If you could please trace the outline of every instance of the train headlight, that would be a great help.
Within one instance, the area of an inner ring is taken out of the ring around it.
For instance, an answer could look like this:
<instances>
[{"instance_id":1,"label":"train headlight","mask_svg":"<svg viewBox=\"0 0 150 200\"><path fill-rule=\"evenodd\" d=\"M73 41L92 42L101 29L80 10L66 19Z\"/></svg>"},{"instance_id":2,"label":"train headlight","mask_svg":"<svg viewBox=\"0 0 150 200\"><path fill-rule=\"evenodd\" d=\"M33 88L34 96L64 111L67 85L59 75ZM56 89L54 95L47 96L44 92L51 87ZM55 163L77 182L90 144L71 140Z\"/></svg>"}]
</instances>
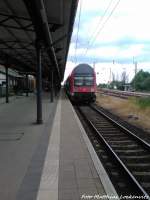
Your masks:
<instances>
[{"instance_id":1,"label":"train headlight","mask_svg":"<svg viewBox=\"0 0 150 200\"><path fill-rule=\"evenodd\" d=\"M71 93L71 96L74 96L74 93Z\"/></svg>"}]
</instances>

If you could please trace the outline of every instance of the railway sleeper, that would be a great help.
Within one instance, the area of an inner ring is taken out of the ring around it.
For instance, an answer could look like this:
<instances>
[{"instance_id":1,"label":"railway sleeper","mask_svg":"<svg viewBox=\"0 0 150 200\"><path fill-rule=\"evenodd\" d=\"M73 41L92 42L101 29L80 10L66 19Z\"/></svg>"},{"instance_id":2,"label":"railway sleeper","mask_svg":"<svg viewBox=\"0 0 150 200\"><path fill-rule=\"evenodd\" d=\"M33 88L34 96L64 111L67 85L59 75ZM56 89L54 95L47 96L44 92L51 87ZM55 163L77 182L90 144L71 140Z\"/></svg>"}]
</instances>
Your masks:
<instances>
[{"instance_id":1,"label":"railway sleeper","mask_svg":"<svg viewBox=\"0 0 150 200\"><path fill-rule=\"evenodd\" d=\"M106 134L106 136L112 137L115 136L119 136L117 137L121 136L121 133L117 131L117 132L108 131L106 130L107 131L104 130L99 132L102 134Z\"/></svg>"},{"instance_id":2,"label":"railway sleeper","mask_svg":"<svg viewBox=\"0 0 150 200\"><path fill-rule=\"evenodd\" d=\"M135 149L129 149L125 148L127 149L123 149L120 147L116 148L114 148L114 151L118 153L129 154L133 153L135 156L135 154L139 154L139 152L142 153L140 152L144 153L146 151L144 150L139 148Z\"/></svg>"},{"instance_id":3,"label":"railway sleeper","mask_svg":"<svg viewBox=\"0 0 150 200\"><path fill-rule=\"evenodd\" d=\"M149 189L150 192L150 182L149 181L147 182L141 182L142 187Z\"/></svg>"},{"instance_id":4,"label":"railway sleeper","mask_svg":"<svg viewBox=\"0 0 150 200\"><path fill-rule=\"evenodd\" d=\"M114 146L111 146L114 151L118 151L120 153L120 152L123 153L129 151L129 153L134 153L136 150L137 152L141 152L141 151L144 152L144 150L137 147L128 147L128 148L124 146L121 146L118 144L117 146L114 147ZM142 150L143 150L143 151Z\"/></svg>"},{"instance_id":5,"label":"railway sleeper","mask_svg":"<svg viewBox=\"0 0 150 200\"><path fill-rule=\"evenodd\" d=\"M107 142L115 141L114 142L116 141L117 142L122 142L126 141L130 142L132 140L130 140L125 136L121 136L123 137L113 137L109 138L108 136ZM103 137L105 137L104 134Z\"/></svg>"},{"instance_id":6,"label":"railway sleeper","mask_svg":"<svg viewBox=\"0 0 150 200\"><path fill-rule=\"evenodd\" d=\"M114 130L119 130L115 127L111 125L113 124L104 125L103 123L96 123L96 122L92 120L91 119L92 123L94 123L96 127L107 128L109 131L109 129Z\"/></svg>"},{"instance_id":7,"label":"railway sleeper","mask_svg":"<svg viewBox=\"0 0 150 200\"><path fill-rule=\"evenodd\" d=\"M122 156L120 156L120 159L125 163L132 164L136 164L134 163L138 164L143 163L144 164L145 162L145 164L150 162L150 159L143 159L145 160L137 158L132 159L127 157L126 158L122 158Z\"/></svg>"},{"instance_id":8,"label":"railway sleeper","mask_svg":"<svg viewBox=\"0 0 150 200\"><path fill-rule=\"evenodd\" d=\"M113 148L119 148L119 147L123 149L130 148L137 148L139 146L137 144L133 144L121 145L118 143L119 144L114 144L110 146Z\"/></svg>"},{"instance_id":9,"label":"railway sleeper","mask_svg":"<svg viewBox=\"0 0 150 200\"><path fill-rule=\"evenodd\" d=\"M120 140L114 141L116 140L112 141L110 140L109 142L111 145L116 144L120 144L120 143L125 145L129 144L133 144L134 143L130 140L126 140L118 141Z\"/></svg>"},{"instance_id":10,"label":"railway sleeper","mask_svg":"<svg viewBox=\"0 0 150 200\"><path fill-rule=\"evenodd\" d=\"M134 163L136 164L132 163L128 163L128 166L133 167L136 165L136 167L141 168L143 168L145 171L145 167L146 168L150 169L150 162L146 162L148 163Z\"/></svg>"},{"instance_id":11,"label":"railway sleeper","mask_svg":"<svg viewBox=\"0 0 150 200\"><path fill-rule=\"evenodd\" d=\"M113 136L115 137L109 137L109 135L102 135L107 141L108 142L114 141L118 141L118 142L126 140L126 138L122 136L123 137L119 137Z\"/></svg>"},{"instance_id":12,"label":"railway sleeper","mask_svg":"<svg viewBox=\"0 0 150 200\"><path fill-rule=\"evenodd\" d=\"M133 174L137 176L148 177L149 177L149 182L150 180L150 170L148 171L141 171L143 172L139 171L141 172L137 171L133 171Z\"/></svg>"},{"instance_id":13,"label":"railway sleeper","mask_svg":"<svg viewBox=\"0 0 150 200\"><path fill-rule=\"evenodd\" d=\"M140 167L136 165L136 162L135 165L131 167L131 166L127 164L127 167L130 168L130 172L131 171L142 172L140 173L144 172L149 173L150 171L149 167Z\"/></svg>"},{"instance_id":14,"label":"railway sleeper","mask_svg":"<svg viewBox=\"0 0 150 200\"><path fill-rule=\"evenodd\" d=\"M107 122L101 121L100 120L98 117L96 124L102 125L105 126L110 126L110 123L106 121Z\"/></svg>"},{"instance_id":15,"label":"railway sleeper","mask_svg":"<svg viewBox=\"0 0 150 200\"><path fill-rule=\"evenodd\" d=\"M103 124L97 124L99 123L96 124L95 122L91 122L94 123L97 128L103 128L101 129L106 128L108 130L116 131L117 130L118 132L118 129L114 128L116 127L108 126L109 125L104 126Z\"/></svg>"},{"instance_id":16,"label":"railway sleeper","mask_svg":"<svg viewBox=\"0 0 150 200\"><path fill-rule=\"evenodd\" d=\"M118 149L119 150L115 149L117 150L114 149L114 150L119 157L124 156L126 157L131 156L136 156L137 160L138 158L138 156L143 155L144 151L143 149L133 150L127 150L129 149L124 150ZM131 154L133 155L130 155Z\"/></svg>"},{"instance_id":17,"label":"railway sleeper","mask_svg":"<svg viewBox=\"0 0 150 200\"><path fill-rule=\"evenodd\" d=\"M120 158L123 159L127 159L132 161L133 159L137 161L137 163L139 159L142 163L142 160L144 163L144 160L150 160L150 155L149 154L145 155L142 155L144 154L140 155L139 154L137 155L120 155Z\"/></svg>"}]
</instances>

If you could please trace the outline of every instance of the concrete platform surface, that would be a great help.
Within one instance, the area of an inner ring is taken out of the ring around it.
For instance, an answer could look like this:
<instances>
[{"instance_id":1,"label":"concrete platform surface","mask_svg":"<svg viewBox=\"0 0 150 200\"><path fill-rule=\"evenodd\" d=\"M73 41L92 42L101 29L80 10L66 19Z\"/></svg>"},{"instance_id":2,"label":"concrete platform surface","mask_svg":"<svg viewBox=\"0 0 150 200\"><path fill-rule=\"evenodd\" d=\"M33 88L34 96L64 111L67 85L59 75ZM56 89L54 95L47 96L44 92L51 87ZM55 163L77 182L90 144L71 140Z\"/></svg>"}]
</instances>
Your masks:
<instances>
[{"instance_id":1,"label":"concrete platform surface","mask_svg":"<svg viewBox=\"0 0 150 200\"><path fill-rule=\"evenodd\" d=\"M0 136L0 199L7 200L69 200L92 199L102 199L102 195L105 199L109 199L106 195L110 195L110 198L115 200L117 195L108 178L106 173L97 157L89 140L77 116L74 111L70 102L62 91L57 102L57 100L51 104L48 96L44 96L43 105L43 119L44 123L41 125L34 125L36 113L36 103L34 97L22 97L16 99L9 104L0 104L0 111Z\"/></svg>"},{"instance_id":2,"label":"concrete platform surface","mask_svg":"<svg viewBox=\"0 0 150 200\"><path fill-rule=\"evenodd\" d=\"M50 94L43 96L43 119L44 123L40 125L35 124L36 120L36 100L34 96L24 97L11 98L9 104L3 103L0 104L0 200L13 200L20 199L18 200L29 199L36 199L36 197L39 185L44 162L45 157L48 145L48 141L50 134L51 129L57 103L57 101L54 103L50 103ZM24 195L26 190L29 191L28 194Z\"/></svg>"}]
</instances>

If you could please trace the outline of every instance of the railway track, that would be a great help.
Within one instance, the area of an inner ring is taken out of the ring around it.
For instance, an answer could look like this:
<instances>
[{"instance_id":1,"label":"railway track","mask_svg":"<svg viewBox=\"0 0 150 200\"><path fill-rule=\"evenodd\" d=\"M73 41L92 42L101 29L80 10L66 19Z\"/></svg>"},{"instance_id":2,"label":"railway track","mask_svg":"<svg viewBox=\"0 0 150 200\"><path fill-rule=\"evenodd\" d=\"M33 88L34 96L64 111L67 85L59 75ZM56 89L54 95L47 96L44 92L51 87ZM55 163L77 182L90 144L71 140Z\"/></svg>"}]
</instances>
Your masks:
<instances>
[{"instance_id":1,"label":"railway track","mask_svg":"<svg viewBox=\"0 0 150 200\"><path fill-rule=\"evenodd\" d=\"M112 119L108 116L102 111L92 106L80 106L76 108L78 113L82 119L84 126L87 130L88 135L100 159L104 165L119 195L135 195L142 198L146 198L150 199L150 144L143 140L132 132L127 129L122 125L119 124ZM86 127L88 123L88 128Z\"/></svg>"},{"instance_id":2,"label":"railway track","mask_svg":"<svg viewBox=\"0 0 150 200\"><path fill-rule=\"evenodd\" d=\"M108 89L98 89L98 92L105 95L119 97L119 98L128 99L130 97L135 97L142 98L142 97L146 98L150 98L150 93L138 92L123 91Z\"/></svg>"}]
</instances>

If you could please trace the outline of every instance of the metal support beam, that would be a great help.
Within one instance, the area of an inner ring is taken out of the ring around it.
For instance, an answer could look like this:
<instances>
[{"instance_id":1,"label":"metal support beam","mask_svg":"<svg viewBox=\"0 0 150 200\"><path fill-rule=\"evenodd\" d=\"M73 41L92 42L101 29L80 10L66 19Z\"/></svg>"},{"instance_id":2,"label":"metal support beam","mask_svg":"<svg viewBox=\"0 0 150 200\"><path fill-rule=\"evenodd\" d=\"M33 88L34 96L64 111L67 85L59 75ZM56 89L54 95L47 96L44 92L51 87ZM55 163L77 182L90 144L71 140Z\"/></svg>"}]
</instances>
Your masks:
<instances>
[{"instance_id":1,"label":"metal support beam","mask_svg":"<svg viewBox=\"0 0 150 200\"><path fill-rule=\"evenodd\" d=\"M41 42L37 40L36 43L37 60L37 73L36 77L37 93L37 124L42 124L42 73L41 58Z\"/></svg>"},{"instance_id":2,"label":"metal support beam","mask_svg":"<svg viewBox=\"0 0 150 200\"><path fill-rule=\"evenodd\" d=\"M6 64L5 68L6 76L6 103L9 103L9 84L8 71L8 66Z\"/></svg>"},{"instance_id":3,"label":"metal support beam","mask_svg":"<svg viewBox=\"0 0 150 200\"><path fill-rule=\"evenodd\" d=\"M50 73L51 73L50 76L51 74L50 81L51 85L50 86L51 90L50 88L51 97L51 101L52 103L54 98L54 94L53 81L53 67Z\"/></svg>"},{"instance_id":4,"label":"metal support beam","mask_svg":"<svg viewBox=\"0 0 150 200\"><path fill-rule=\"evenodd\" d=\"M45 45L46 48L48 49L47 52L49 56L51 62L56 69L58 74L59 81L61 81L62 77L61 76L60 71L57 60L54 48L54 47L50 45L53 43L52 39L52 35L51 35L49 27L48 22L46 11L44 5L44 1L42 0L33 0L31 1L27 0L23 0L31 18L36 34L36 36L42 40Z\"/></svg>"},{"instance_id":5,"label":"metal support beam","mask_svg":"<svg viewBox=\"0 0 150 200\"><path fill-rule=\"evenodd\" d=\"M57 95L57 86L55 81L55 87L54 85L55 91L55 98Z\"/></svg>"}]
</instances>

